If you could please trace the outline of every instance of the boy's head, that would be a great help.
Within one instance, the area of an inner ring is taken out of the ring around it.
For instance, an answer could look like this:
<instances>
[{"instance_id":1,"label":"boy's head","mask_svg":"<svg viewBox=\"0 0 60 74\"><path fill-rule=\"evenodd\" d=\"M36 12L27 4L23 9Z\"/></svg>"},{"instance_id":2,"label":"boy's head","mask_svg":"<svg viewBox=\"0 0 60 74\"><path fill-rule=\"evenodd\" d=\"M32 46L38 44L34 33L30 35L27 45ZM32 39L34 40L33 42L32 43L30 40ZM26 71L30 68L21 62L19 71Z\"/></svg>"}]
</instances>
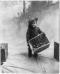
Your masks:
<instances>
[{"instance_id":1,"label":"boy's head","mask_svg":"<svg viewBox=\"0 0 60 74\"><path fill-rule=\"evenodd\" d=\"M34 20L37 24L38 19L39 18L35 18Z\"/></svg>"},{"instance_id":2,"label":"boy's head","mask_svg":"<svg viewBox=\"0 0 60 74\"><path fill-rule=\"evenodd\" d=\"M37 24L37 22L38 18L34 18L36 19L29 20L29 23L30 25Z\"/></svg>"}]
</instances>

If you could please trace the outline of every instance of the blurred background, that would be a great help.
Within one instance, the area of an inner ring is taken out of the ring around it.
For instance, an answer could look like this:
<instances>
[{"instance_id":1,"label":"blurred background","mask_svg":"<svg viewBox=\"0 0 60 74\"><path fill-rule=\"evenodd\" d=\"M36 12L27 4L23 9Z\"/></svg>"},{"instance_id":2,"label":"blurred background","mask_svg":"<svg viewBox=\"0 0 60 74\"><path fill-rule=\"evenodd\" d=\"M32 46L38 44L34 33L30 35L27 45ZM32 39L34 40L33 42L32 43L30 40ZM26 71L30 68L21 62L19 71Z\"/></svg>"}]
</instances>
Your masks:
<instances>
[{"instance_id":1,"label":"blurred background","mask_svg":"<svg viewBox=\"0 0 60 74\"><path fill-rule=\"evenodd\" d=\"M58 0L54 1L55 0L50 1L46 0L48 1L25 1L21 0L23 1L19 0L17 1L13 0L15 1L0 1L0 43L8 43L8 60L10 57L14 57L14 55L27 52L26 36L26 32L28 27L28 20L36 17L38 18L37 26L44 32L45 32L46 35L50 42L50 47L42 52L39 54L41 54L47 57L53 58L54 56L54 43L55 41L59 43L59 2Z\"/></svg>"},{"instance_id":2,"label":"blurred background","mask_svg":"<svg viewBox=\"0 0 60 74\"><path fill-rule=\"evenodd\" d=\"M57 1L58 2L48 1L26 1L25 6L25 10L24 8L23 1L1 1L0 4L0 21L1 19L0 24L1 22L0 26L1 30L0 28L0 43L8 43L8 50L9 54L12 54L20 51L21 45L19 44L24 44L26 39L26 33L28 25L28 21L30 17L30 19L33 18L38 17L38 22L37 26L39 26L42 31L45 32L45 33L47 36L50 42L55 41L59 42L59 2ZM26 45L23 46L26 48ZM24 51L28 51L26 50L24 49ZM12 53L10 52L15 51Z\"/></svg>"}]
</instances>

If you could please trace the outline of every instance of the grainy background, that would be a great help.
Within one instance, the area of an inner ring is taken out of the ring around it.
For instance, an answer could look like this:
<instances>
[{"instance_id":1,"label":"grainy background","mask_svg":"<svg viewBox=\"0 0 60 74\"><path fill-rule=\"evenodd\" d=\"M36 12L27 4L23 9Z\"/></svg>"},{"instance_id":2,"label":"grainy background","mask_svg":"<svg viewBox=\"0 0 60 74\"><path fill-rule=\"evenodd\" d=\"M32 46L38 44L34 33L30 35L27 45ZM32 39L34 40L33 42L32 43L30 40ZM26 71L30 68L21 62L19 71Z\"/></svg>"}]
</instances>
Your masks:
<instances>
[{"instance_id":1,"label":"grainy background","mask_svg":"<svg viewBox=\"0 0 60 74\"><path fill-rule=\"evenodd\" d=\"M58 39L59 35L59 29L58 31L59 25L59 2L55 2L49 1L50 2L42 1L34 1L28 2L27 6L26 7L25 15L24 16L23 9L23 5L22 1L1 1L0 4L0 43L4 42L8 43L8 59L9 61L13 61L11 60L13 59L9 60L9 58L13 58L15 56L13 55L20 54L23 52L25 53L25 52L27 53L26 37L26 34L28 23L27 24L29 17L31 18L38 17L38 22L37 27L38 25L41 29L41 30L45 32L48 38L51 43L50 47L44 51L40 53L43 55L47 57L48 57L52 58L54 55L54 47L53 45L54 41L60 42L59 41L59 37Z\"/></svg>"}]
</instances>

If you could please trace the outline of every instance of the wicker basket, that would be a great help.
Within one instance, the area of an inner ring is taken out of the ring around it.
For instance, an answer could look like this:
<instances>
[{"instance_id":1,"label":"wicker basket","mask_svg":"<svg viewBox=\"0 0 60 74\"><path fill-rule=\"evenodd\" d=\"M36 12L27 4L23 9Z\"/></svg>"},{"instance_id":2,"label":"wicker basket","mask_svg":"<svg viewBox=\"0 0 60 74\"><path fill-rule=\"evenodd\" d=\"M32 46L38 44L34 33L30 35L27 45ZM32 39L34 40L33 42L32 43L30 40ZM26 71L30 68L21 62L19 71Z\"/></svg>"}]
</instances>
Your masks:
<instances>
[{"instance_id":1,"label":"wicker basket","mask_svg":"<svg viewBox=\"0 0 60 74\"><path fill-rule=\"evenodd\" d=\"M33 49L31 49L35 52L33 53L37 52L36 53L39 52L43 51L44 50L49 47L50 44L49 41L44 33L40 33L42 34L39 34L33 38L28 41L29 44L31 44Z\"/></svg>"}]
</instances>

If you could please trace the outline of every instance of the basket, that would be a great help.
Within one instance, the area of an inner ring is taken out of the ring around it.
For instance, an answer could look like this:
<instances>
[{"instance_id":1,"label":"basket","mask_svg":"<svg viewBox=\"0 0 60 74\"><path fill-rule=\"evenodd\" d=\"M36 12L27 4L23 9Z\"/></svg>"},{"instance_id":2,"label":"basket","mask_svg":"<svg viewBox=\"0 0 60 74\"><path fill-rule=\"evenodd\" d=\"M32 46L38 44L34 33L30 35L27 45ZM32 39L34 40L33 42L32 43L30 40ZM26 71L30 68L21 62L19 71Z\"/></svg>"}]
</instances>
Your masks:
<instances>
[{"instance_id":1,"label":"basket","mask_svg":"<svg viewBox=\"0 0 60 74\"><path fill-rule=\"evenodd\" d=\"M40 33L42 34L39 34L28 41L29 44L31 44L33 49L31 49L35 52L33 53L36 53L40 52L48 48L50 44L48 39L44 33Z\"/></svg>"}]
</instances>

